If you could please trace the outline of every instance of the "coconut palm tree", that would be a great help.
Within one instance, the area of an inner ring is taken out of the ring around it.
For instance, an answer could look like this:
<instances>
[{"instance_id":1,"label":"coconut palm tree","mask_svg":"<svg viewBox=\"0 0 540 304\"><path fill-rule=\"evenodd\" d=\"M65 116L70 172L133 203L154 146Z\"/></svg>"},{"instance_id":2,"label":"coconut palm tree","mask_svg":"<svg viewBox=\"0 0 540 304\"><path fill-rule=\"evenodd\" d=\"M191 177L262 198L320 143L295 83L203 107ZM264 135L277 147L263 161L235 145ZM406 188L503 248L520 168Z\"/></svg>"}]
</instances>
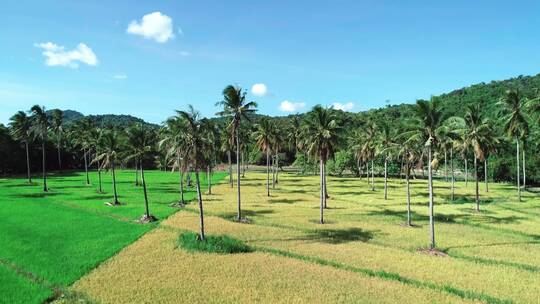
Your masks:
<instances>
[{"instance_id":1,"label":"coconut palm tree","mask_svg":"<svg viewBox=\"0 0 540 304\"><path fill-rule=\"evenodd\" d=\"M306 116L302 123L302 140L301 145L311 157L319 159L320 165L321 194L320 217L320 223L324 225L324 210L326 207L326 198L325 169L326 161L333 155L339 141L341 128L338 124L336 114L330 109L317 105Z\"/></svg>"},{"instance_id":2,"label":"coconut palm tree","mask_svg":"<svg viewBox=\"0 0 540 304\"><path fill-rule=\"evenodd\" d=\"M57 154L59 167L59 171L62 172L62 164L61 151L62 141L63 125L64 121L63 117L63 113L62 111L58 109L53 109L51 115L51 129L56 138Z\"/></svg>"},{"instance_id":3,"label":"coconut palm tree","mask_svg":"<svg viewBox=\"0 0 540 304\"><path fill-rule=\"evenodd\" d=\"M99 149L102 145L101 143L103 135L103 129L99 128L91 128L93 129L89 130L88 136L90 145L91 146L90 150L94 149L94 157L93 157L91 162L94 162L95 157L100 154L100 150ZM97 165L98 181L98 193L103 193L102 183L101 170L101 166L99 161L96 161Z\"/></svg>"},{"instance_id":4,"label":"coconut palm tree","mask_svg":"<svg viewBox=\"0 0 540 304\"><path fill-rule=\"evenodd\" d=\"M118 201L118 196L116 184L116 177L115 170L120 156L119 155L122 150L123 152L123 139L121 134L117 130L113 129L108 130L104 130L101 138L99 150L101 154L97 154L97 155L93 161L101 164L101 169L111 169L113 185L114 201L109 205L118 206L122 204Z\"/></svg>"},{"instance_id":5,"label":"coconut palm tree","mask_svg":"<svg viewBox=\"0 0 540 304\"><path fill-rule=\"evenodd\" d=\"M434 217L434 202L433 179L433 152L435 149L438 142L438 135L445 119L445 116L440 106L438 99L432 98L432 101L418 100L414 109L415 115L417 120L416 123L411 131L410 136L419 142L422 143L427 151L428 161L428 179L429 201L430 240L430 249L435 249L436 245L435 240Z\"/></svg>"},{"instance_id":6,"label":"coconut palm tree","mask_svg":"<svg viewBox=\"0 0 540 304\"><path fill-rule=\"evenodd\" d=\"M516 163L517 167L516 176L518 197L518 201L521 201L520 172L520 141L528 132L528 126L523 107L524 99L518 89L513 90L508 90L504 96L499 102L499 104L502 108L502 113L504 116L504 128L510 138L514 139L516 143Z\"/></svg>"},{"instance_id":7,"label":"coconut palm tree","mask_svg":"<svg viewBox=\"0 0 540 304\"><path fill-rule=\"evenodd\" d=\"M423 144L419 141L420 138L414 133L412 134L405 132L396 137L396 140L399 144L398 154L402 157L405 167L404 169L405 173L405 182L407 213L407 221L406 225L412 228L411 198L410 193L410 175L413 164L418 161L421 156L421 153L418 153L418 147ZM408 135L413 135L410 137L405 137Z\"/></svg>"},{"instance_id":8,"label":"coconut palm tree","mask_svg":"<svg viewBox=\"0 0 540 304\"><path fill-rule=\"evenodd\" d=\"M185 150L185 157L192 163L195 173L200 222L200 240L205 240L204 220L203 203L200 184L199 174L199 170L204 168L204 157L202 152L208 141L205 137L207 125L200 118L200 114L190 105L188 111L177 111L177 113L185 122L185 141L186 145Z\"/></svg>"},{"instance_id":9,"label":"coconut palm tree","mask_svg":"<svg viewBox=\"0 0 540 304\"><path fill-rule=\"evenodd\" d=\"M42 165L43 191L46 192L48 191L47 185L46 172L46 143L48 136L48 131L50 126L47 114L45 108L38 105L33 105L30 110L32 123L31 127L31 131L34 135L34 137L38 137L41 139L42 149Z\"/></svg>"},{"instance_id":10,"label":"coconut palm tree","mask_svg":"<svg viewBox=\"0 0 540 304\"><path fill-rule=\"evenodd\" d=\"M233 150L234 142L233 138L229 135L231 134L230 129L230 125L229 125L225 128L224 128L220 135L220 141L221 145L220 148L221 152L226 153L227 155L228 162L229 182L231 188L233 187L233 183L232 162L231 151Z\"/></svg>"},{"instance_id":11,"label":"coconut palm tree","mask_svg":"<svg viewBox=\"0 0 540 304\"><path fill-rule=\"evenodd\" d=\"M177 113L177 115L166 120L165 126L161 131L161 139L158 145L161 149L165 149L165 153L171 161L171 171L178 170L179 174L179 190L180 198L177 203L172 204L173 207L182 207L185 205L184 190L184 186L183 182L184 178L184 172L186 171L187 163L184 158L186 149L186 135L185 137L186 122L181 115Z\"/></svg>"},{"instance_id":12,"label":"coconut palm tree","mask_svg":"<svg viewBox=\"0 0 540 304\"><path fill-rule=\"evenodd\" d=\"M74 142L78 146L79 146L83 153L84 165L86 177L86 185L90 185L89 172L88 166L89 164L89 158L88 158L92 144L90 137L90 133L95 127L93 121L89 118L85 117L76 121L72 127L71 132L70 132Z\"/></svg>"},{"instance_id":13,"label":"coconut palm tree","mask_svg":"<svg viewBox=\"0 0 540 304\"><path fill-rule=\"evenodd\" d=\"M238 200L237 217L238 222L242 220L241 211L241 193L240 188L241 184L240 179L240 145L241 147L239 130L242 119L250 120L248 115L256 112L257 105L254 101L248 102L245 100L246 94L241 88L230 85L223 90L223 100L216 104L223 107L223 111L216 114L230 118L230 124L231 138L235 138L236 150L237 172L237 196Z\"/></svg>"},{"instance_id":14,"label":"coconut palm tree","mask_svg":"<svg viewBox=\"0 0 540 304\"><path fill-rule=\"evenodd\" d=\"M350 134L347 141L348 145L348 147L350 147L352 153L355 157L357 162L357 169L358 175L361 179L362 178L362 174L361 170L363 159L362 148L364 141L363 135L364 135L362 131L358 129L354 129Z\"/></svg>"},{"instance_id":15,"label":"coconut palm tree","mask_svg":"<svg viewBox=\"0 0 540 304\"><path fill-rule=\"evenodd\" d=\"M139 163L145 204L145 214L141 217L140 221L145 223L157 221L156 217L150 214L147 190L144 172L143 160L152 150L152 138L155 138L145 127L144 123L136 123L127 128L127 137L128 155L125 159L126 161L133 160Z\"/></svg>"},{"instance_id":16,"label":"coconut palm tree","mask_svg":"<svg viewBox=\"0 0 540 304\"><path fill-rule=\"evenodd\" d=\"M393 134L389 124L383 121L379 125L379 134L376 145L378 149L378 154L382 155L384 162L384 199L387 200L387 188L388 190L387 181L387 170L388 160L392 158L393 154L396 150L397 146L394 140L394 134Z\"/></svg>"},{"instance_id":17,"label":"coconut palm tree","mask_svg":"<svg viewBox=\"0 0 540 304\"><path fill-rule=\"evenodd\" d=\"M266 154L267 179L266 186L267 192L267 196L270 196L270 156L272 152L272 144L274 141L275 131L274 126L267 118L263 118L256 126L256 131L254 134L255 139L257 148Z\"/></svg>"},{"instance_id":18,"label":"coconut palm tree","mask_svg":"<svg viewBox=\"0 0 540 304\"><path fill-rule=\"evenodd\" d=\"M376 154L376 145L377 131L377 127L375 123L371 121L369 121L364 128L364 143L362 149L362 154L365 161L367 167L368 162L371 162L371 191L375 191L374 176L374 161ZM369 178L368 181L369 183Z\"/></svg>"},{"instance_id":19,"label":"coconut palm tree","mask_svg":"<svg viewBox=\"0 0 540 304\"><path fill-rule=\"evenodd\" d=\"M25 112L19 111L9 119L12 121L10 123L11 133L14 138L19 141L25 145L26 158L27 172L27 177L28 183L32 183L31 174L30 162L29 151L29 143L31 135L32 123L31 118L27 116Z\"/></svg>"},{"instance_id":20,"label":"coconut palm tree","mask_svg":"<svg viewBox=\"0 0 540 304\"><path fill-rule=\"evenodd\" d=\"M295 158L296 158L296 154L298 151L298 147L300 139L301 125L301 120L300 115L296 114L297 115L293 115L289 122L287 130L286 138L287 142L289 148L294 151Z\"/></svg>"}]
</instances>

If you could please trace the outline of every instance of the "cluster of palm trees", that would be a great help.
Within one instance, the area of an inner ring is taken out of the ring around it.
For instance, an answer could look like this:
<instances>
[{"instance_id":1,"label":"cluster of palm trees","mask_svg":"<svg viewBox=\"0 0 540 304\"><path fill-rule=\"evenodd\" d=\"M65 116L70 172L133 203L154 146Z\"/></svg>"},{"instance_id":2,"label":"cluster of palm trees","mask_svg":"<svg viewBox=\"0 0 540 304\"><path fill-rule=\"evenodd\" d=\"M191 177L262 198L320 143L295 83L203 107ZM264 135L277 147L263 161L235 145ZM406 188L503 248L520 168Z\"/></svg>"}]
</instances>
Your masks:
<instances>
[{"instance_id":1,"label":"cluster of palm trees","mask_svg":"<svg viewBox=\"0 0 540 304\"><path fill-rule=\"evenodd\" d=\"M389 198L388 182L389 167L399 165L399 175L404 177L407 196L407 225L412 226L410 178L416 178L415 170L427 168L427 176L429 197L430 247L435 249L434 197L433 174L444 161L444 180L451 183L451 200L455 200L456 155L460 155L465 167L464 179L468 182L468 162L472 157L475 182L475 209L480 211L479 176L480 163L484 167L485 191L488 192L488 156L496 153L505 140L514 140L516 145L518 199L521 200L521 187L525 185L525 154L524 146L528 133L529 117L538 117L535 123L540 123L540 99L524 99L517 90L508 91L498 103L508 138L498 135L495 129L496 123L481 115L484 102L469 106L461 117L447 115L436 97L429 101L419 100L414 107L414 115L396 129L390 121L367 120L359 128L347 128L340 111L318 105L303 116L295 115L289 118L287 125L277 124L268 118L252 121L258 104L246 100L246 92L241 87L229 85L223 91L223 100L215 104L221 108L217 115L224 117L225 124L220 124L217 120L204 118L191 106L185 111L178 111L158 129L150 128L143 123L137 123L124 130L117 128L97 128L89 118L83 118L68 126L64 125L61 111L46 112L44 107L34 106L27 113L20 111L11 118L11 132L26 148L28 181L31 182L29 141L40 140L42 147L43 190L47 191L45 144L49 137L53 138L57 149L59 168L62 168L62 151L63 141L70 139L72 144L81 153L86 175L86 184L90 185L89 166L97 166L99 192L102 193L101 170L111 170L114 198L110 205L120 205L116 184L116 171L119 166L134 164L136 169L135 184L142 186L145 203L145 213L142 220L146 222L157 220L150 214L144 169L154 161L164 170L170 169L179 173L179 199L173 206L185 206L184 188L191 185L194 174L200 218L200 239L205 240L203 205L200 174L206 172L208 184L207 194L212 194L212 173L225 158L229 165L229 184L234 188L233 154L236 160L236 221L246 221L242 214L241 181L245 176L246 156L257 150L264 155L266 166L266 193L270 197L270 189L277 187L280 162L280 154L285 151L301 152L318 164L320 179L320 223L324 224L324 212L328 207L327 162L333 158L336 151L345 149L354 155L359 176L365 175L372 191L375 191L375 162L382 162L384 181L384 200Z\"/></svg>"}]
</instances>

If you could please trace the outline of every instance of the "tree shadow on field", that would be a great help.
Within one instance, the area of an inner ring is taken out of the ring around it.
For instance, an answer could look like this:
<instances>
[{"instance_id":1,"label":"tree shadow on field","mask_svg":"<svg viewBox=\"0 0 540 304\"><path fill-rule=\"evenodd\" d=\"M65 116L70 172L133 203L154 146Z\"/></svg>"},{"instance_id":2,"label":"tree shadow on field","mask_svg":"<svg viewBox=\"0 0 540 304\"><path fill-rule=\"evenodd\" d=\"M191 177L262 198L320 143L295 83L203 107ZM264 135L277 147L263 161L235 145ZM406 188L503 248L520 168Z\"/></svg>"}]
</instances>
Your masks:
<instances>
[{"instance_id":1,"label":"tree shadow on field","mask_svg":"<svg viewBox=\"0 0 540 304\"><path fill-rule=\"evenodd\" d=\"M272 199L271 198L270 203L275 204L293 204L301 201L303 200L297 199L289 199L283 198L285 199Z\"/></svg>"},{"instance_id":2,"label":"tree shadow on field","mask_svg":"<svg viewBox=\"0 0 540 304\"><path fill-rule=\"evenodd\" d=\"M403 221L405 221L407 216L406 210L402 211L397 211L384 208L384 209L380 210L376 210L367 212L366 215L371 216L383 216L385 217L390 216L398 218ZM453 224L457 223L456 219L466 218L470 215L446 214L436 213L434 216L434 220L437 222L445 223L449 224ZM412 221L429 221L429 215L423 215L417 214L413 212L412 215Z\"/></svg>"},{"instance_id":3,"label":"tree shadow on field","mask_svg":"<svg viewBox=\"0 0 540 304\"><path fill-rule=\"evenodd\" d=\"M363 242L367 242L372 239L374 235L374 231L368 231L358 228L352 227L354 228L340 229L319 229L308 232L304 237L298 238L301 240L320 242L331 244L339 244L357 241Z\"/></svg>"},{"instance_id":4,"label":"tree shadow on field","mask_svg":"<svg viewBox=\"0 0 540 304\"><path fill-rule=\"evenodd\" d=\"M257 210L257 211L253 210L249 210L243 209L242 212L242 216L245 217L251 217L262 216L275 213L275 211L270 209ZM217 216L227 220L236 220L237 214L237 212L224 212L226 213L221 213L217 214Z\"/></svg>"},{"instance_id":5,"label":"tree shadow on field","mask_svg":"<svg viewBox=\"0 0 540 304\"><path fill-rule=\"evenodd\" d=\"M15 197L28 198L43 198L45 197L58 195L60 193L52 192L41 192L39 193L30 193L18 194L14 195Z\"/></svg>"}]
</instances>

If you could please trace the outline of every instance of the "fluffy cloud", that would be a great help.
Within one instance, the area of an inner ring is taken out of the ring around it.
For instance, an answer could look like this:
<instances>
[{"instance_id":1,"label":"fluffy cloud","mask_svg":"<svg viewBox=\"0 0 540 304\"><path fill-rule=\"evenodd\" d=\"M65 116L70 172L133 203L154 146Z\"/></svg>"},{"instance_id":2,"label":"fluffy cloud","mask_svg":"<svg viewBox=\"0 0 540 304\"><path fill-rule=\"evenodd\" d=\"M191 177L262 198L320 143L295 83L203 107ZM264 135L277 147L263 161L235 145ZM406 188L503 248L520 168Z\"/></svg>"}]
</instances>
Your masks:
<instances>
[{"instance_id":1,"label":"fluffy cloud","mask_svg":"<svg viewBox=\"0 0 540 304\"><path fill-rule=\"evenodd\" d=\"M115 79L122 80L127 79L127 75L125 74L115 74L114 77Z\"/></svg>"},{"instance_id":2,"label":"fluffy cloud","mask_svg":"<svg viewBox=\"0 0 540 304\"><path fill-rule=\"evenodd\" d=\"M263 83L256 83L258 84L254 84L251 89L251 93L256 96L261 96L259 97L265 96L268 94L268 90L266 85Z\"/></svg>"},{"instance_id":3,"label":"fluffy cloud","mask_svg":"<svg viewBox=\"0 0 540 304\"><path fill-rule=\"evenodd\" d=\"M49 66L65 66L73 68L78 68L78 62L80 62L93 66L97 65L98 61L97 57L90 47L83 43L79 43L75 49L69 51L65 50L64 46L59 46L54 43L50 42L44 43L37 43L33 46L43 49L43 54L46 58L45 64Z\"/></svg>"},{"instance_id":4,"label":"fluffy cloud","mask_svg":"<svg viewBox=\"0 0 540 304\"><path fill-rule=\"evenodd\" d=\"M303 102L291 102L287 100L283 100L285 101L282 101L279 107L280 110L286 112L295 112L300 110L304 108L305 107L305 103Z\"/></svg>"},{"instance_id":5,"label":"fluffy cloud","mask_svg":"<svg viewBox=\"0 0 540 304\"><path fill-rule=\"evenodd\" d=\"M173 31L173 21L169 16L165 15L160 12L154 12L143 16L140 21L133 20L128 26L127 33L131 34L140 35L147 39L152 39L159 43L164 43L171 39L175 37Z\"/></svg>"},{"instance_id":6,"label":"fluffy cloud","mask_svg":"<svg viewBox=\"0 0 540 304\"><path fill-rule=\"evenodd\" d=\"M345 103L343 104L338 102L334 102L336 103L333 103L333 108L337 110L348 111L352 110L354 106L355 105L351 102Z\"/></svg>"}]
</instances>

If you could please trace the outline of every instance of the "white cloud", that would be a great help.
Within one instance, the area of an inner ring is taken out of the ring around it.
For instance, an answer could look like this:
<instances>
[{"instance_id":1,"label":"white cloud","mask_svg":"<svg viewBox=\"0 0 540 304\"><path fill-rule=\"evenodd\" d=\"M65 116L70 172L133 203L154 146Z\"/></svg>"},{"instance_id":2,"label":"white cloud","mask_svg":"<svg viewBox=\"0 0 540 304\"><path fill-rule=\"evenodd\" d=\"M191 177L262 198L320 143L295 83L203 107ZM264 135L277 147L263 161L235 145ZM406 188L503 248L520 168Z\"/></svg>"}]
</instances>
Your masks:
<instances>
[{"instance_id":1,"label":"white cloud","mask_svg":"<svg viewBox=\"0 0 540 304\"><path fill-rule=\"evenodd\" d=\"M265 96L268 94L268 90L266 85L263 83L257 83L252 86L251 91L253 95L263 97L261 96Z\"/></svg>"},{"instance_id":2,"label":"white cloud","mask_svg":"<svg viewBox=\"0 0 540 304\"><path fill-rule=\"evenodd\" d=\"M355 105L351 102L345 103L343 104L338 102L334 102L333 104L333 108L337 110L348 111L352 110L354 106Z\"/></svg>"},{"instance_id":3,"label":"white cloud","mask_svg":"<svg viewBox=\"0 0 540 304\"><path fill-rule=\"evenodd\" d=\"M122 80L127 79L127 75L125 74L115 74L114 77L115 79Z\"/></svg>"},{"instance_id":4,"label":"white cloud","mask_svg":"<svg viewBox=\"0 0 540 304\"><path fill-rule=\"evenodd\" d=\"M130 34L140 35L147 39L152 39L159 43L164 43L171 39L175 37L173 31L173 21L169 16L165 15L160 12L154 12L143 16L140 22L135 20L131 21L126 31Z\"/></svg>"},{"instance_id":5,"label":"white cloud","mask_svg":"<svg viewBox=\"0 0 540 304\"><path fill-rule=\"evenodd\" d=\"M77 62L81 62L93 66L97 65L98 61L97 57L90 47L83 43L79 43L76 48L70 51L65 50L64 46L60 46L54 43L50 42L44 43L37 43L33 46L43 49L43 54L46 58L45 64L49 66L65 66L73 68L79 67Z\"/></svg>"},{"instance_id":6,"label":"white cloud","mask_svg":"<svg viewBox=\"0 0 540 304\"><path fill-rule=\"evenodd\" d=\"M295 112L300 110L304 108L305 107L305 103L303 102L291 102L287 100L283 100L285 101L282 101L279 107L280 110L286 112Z\"/></svg>"}]
</instances>

